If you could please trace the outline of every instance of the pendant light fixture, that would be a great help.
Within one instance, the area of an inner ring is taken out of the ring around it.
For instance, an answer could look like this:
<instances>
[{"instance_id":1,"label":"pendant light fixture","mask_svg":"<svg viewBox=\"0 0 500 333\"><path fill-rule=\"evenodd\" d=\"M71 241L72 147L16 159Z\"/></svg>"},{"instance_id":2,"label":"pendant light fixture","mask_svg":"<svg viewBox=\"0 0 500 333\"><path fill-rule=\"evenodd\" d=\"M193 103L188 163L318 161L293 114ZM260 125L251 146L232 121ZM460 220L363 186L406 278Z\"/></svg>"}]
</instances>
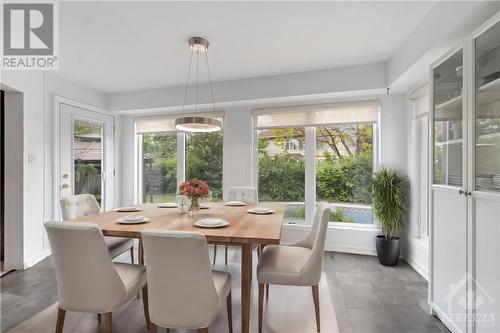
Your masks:
<instances>
[{"instance_id":1,"label":"pendant light fixture","mask_svg":"<svg viewBox=\"0 0 500 333\"><path fill-rule=\"evenodd\" d=\"M221 130L221 123L218 119L206 117L201 115L197 116L198 110L198 86L199 60L200 54L205 57L210 87L213 111L215 117L215 106L213 90L208 62L208 57L207 53L209 44L208 40L201 37L191 37L188 41L191 49L191 53L185 90L183 106L183 112L185 108L191 71L192 60L194 55L196 56L196 72L195 95L195 115L191 116L178 118L175 123L178 130L188 132L215 132Z\"/></svg>"}]
</instances>

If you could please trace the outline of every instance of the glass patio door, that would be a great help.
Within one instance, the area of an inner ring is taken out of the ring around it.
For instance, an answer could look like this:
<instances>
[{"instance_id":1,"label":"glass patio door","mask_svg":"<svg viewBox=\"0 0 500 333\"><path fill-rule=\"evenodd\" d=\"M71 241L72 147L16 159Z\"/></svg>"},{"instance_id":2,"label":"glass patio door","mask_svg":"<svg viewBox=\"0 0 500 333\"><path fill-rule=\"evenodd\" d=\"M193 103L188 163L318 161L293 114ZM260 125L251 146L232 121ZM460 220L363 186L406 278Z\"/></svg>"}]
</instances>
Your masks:
<instances>
[{"instance_id":1,"label":"glass patio door","mask_svg":"<svg viewBox=\"0 0 500 333\"><path fill-rule=\"evenodd\" d=\"M114 207L114 150L113 117L67 104L60 104L60 121L59 125L60 135L59 147L60 153L60 174L58 180L60 198L80 194L91 194L95 196L103 211Z\"/></svg>"}]
</instances>

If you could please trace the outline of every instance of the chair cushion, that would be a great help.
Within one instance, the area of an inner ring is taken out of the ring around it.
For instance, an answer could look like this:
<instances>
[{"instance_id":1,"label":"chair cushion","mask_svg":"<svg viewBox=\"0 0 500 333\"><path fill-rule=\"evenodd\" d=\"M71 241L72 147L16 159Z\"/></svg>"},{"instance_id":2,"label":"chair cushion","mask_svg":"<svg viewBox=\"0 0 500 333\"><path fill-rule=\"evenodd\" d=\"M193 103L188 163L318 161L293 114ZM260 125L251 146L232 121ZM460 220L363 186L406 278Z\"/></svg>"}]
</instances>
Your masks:
<instances>
[{"instance_id":1,"label":"chair cushion","mask_svg":"<svg viewBox=\"0 0 500 333\"><path fill-rule=\"evenodd\" d=\"M295 285L302 285L303 271L311 256L312 252L310 249L306 248L289 246L273 245L269 245L264 248L257 267L257 278L259 283L270 284Z\"/></svg>"},{"instance_id":2,"label":"chair cushion","mask_svg":"<svg viewBox=\"0 0 500 333\"><path fill-rule=\"evenodd\" d=\"M212 274L215 287L218 295L221 301L225 301L225 299L231 290L231 276L229 273L218 271L212 270Z\"/></svg>"},{"instance_id":3,"label":"chair cushion","mask_svg":"<svg viewBox=\"0 0 500 333\"><path fill-rule=\"evenodd\" d=\"M114 263L116 270L122 281L125 287L126 292L126 296L124 302L128 301L129 299L145 286L147 282L146 271L146 267L142 265L137 265L125 263Z\"/></svg>"},{"instance_id":4,"label":"chair cushion","mask_svg":"<svg viewBox=\"0 0 500 333\"><path fill-rule=\"evenodd\" d=\"M132 247L133 247L133 240L129 238L115 237L105 237L105 242L108 249L110 253L112 258L114 258Z\"/></svg>"}]
</instances>

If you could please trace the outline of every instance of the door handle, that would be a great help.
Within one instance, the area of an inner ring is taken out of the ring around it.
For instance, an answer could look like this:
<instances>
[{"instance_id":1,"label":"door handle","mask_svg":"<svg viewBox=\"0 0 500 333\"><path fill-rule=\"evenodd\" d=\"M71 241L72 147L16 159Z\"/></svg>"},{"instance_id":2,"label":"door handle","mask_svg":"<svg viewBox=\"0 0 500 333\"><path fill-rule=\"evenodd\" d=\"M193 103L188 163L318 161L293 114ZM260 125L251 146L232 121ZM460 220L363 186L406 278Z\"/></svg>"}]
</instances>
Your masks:
<instances>
[{"instance_id":1,"label":"door handle","mask_svg":"<svg viewBox=\"0 0 500 333\"><path fill-rule=\"evenodd\" d=\"M62 186L63 189L69 189L71 187L70 184L64 183Z\"/></svg>"},{"instance_id":2,"label":"door handle","mask_svg":"<svg viewBox=\"0 0 500 333\"><path fill-rule=\"evenodd\" d=\"M459 189L458 193L460 194L458 195L464 195L465 197L470 196L473 194L470 192L468 192L462 189Z\"/></svg>"}]
</instances>

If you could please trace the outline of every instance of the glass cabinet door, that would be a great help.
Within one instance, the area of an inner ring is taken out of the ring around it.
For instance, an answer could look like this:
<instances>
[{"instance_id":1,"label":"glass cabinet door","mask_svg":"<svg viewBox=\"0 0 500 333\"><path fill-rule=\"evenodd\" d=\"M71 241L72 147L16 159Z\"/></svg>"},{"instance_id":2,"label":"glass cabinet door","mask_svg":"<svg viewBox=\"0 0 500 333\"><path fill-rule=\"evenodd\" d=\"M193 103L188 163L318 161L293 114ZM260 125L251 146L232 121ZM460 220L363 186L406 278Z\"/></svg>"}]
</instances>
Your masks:
<instances>
[{"instance_id":1,"label":"glass cabinet door","mask_svg":"<svg viewBox=\"0 0 500 333\"><path fill-rule=\"evenodd\" d=\"M476 190L500 191L500 22L498 22L474 40L475 62L475 99L476 103L475 108L475 168Z\"/></svg>"},{"instance_id":2,"label":"glass cabinet door","mask_svg":"<svg viewBox=\"0 0 500 333\"><path fill-rule=\"evenodd\" d=\"M433 107L434 111L433 126L433 184L446 185L460 187L462 186L463 171L463 149L464 145L463 116L463 49L460 49L433 69Z\"/></svg>"}]
</instances>

